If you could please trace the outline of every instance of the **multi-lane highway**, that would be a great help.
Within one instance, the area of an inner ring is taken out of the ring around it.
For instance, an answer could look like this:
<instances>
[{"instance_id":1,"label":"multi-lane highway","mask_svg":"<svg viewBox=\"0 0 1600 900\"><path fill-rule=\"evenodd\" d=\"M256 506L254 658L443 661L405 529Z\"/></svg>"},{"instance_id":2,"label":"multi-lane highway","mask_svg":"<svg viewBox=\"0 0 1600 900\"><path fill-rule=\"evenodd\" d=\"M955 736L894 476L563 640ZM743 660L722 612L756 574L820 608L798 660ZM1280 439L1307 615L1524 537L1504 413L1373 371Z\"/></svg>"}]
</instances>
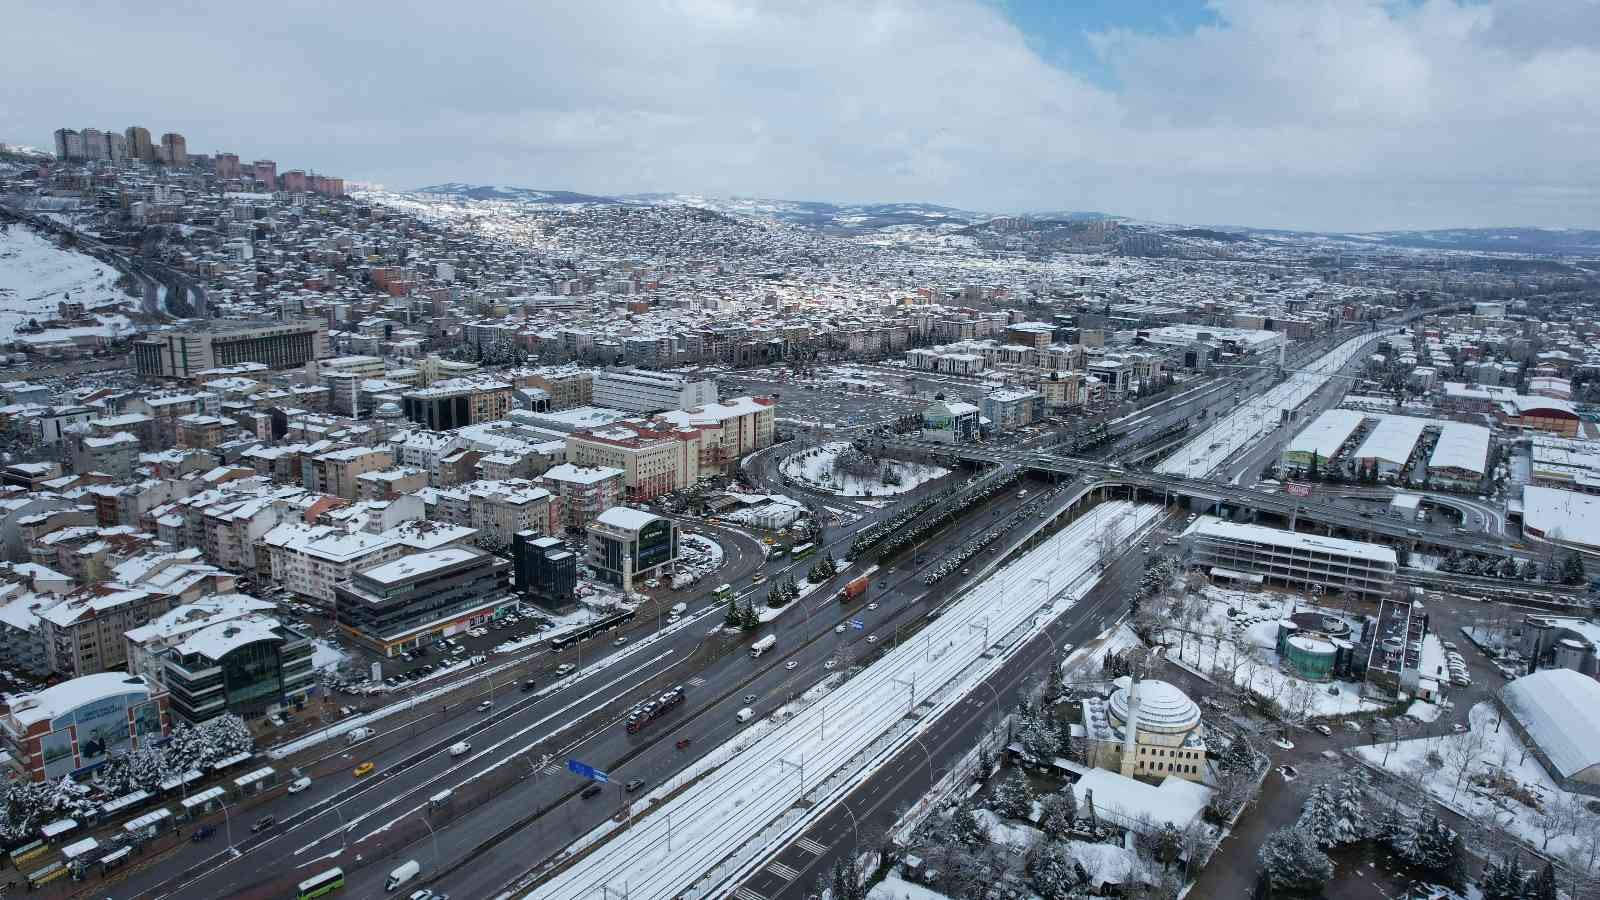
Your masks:
<instances>
[{"instance_id":1,"label":"multi-lane highway","mask_svg":"<svg viewBox=\"0 0 1600 900\"><path fill-rule=\"evenodd\" d=\"M168 860L129 876L116 896L279 896L283 888L331 864L342 863L358 896L380 893L383 877L394 863L416 857L430 878L449 870L439 883L458 896L488 896L576 837L622 809L626 796L615 787L590 800L579 796L583 783L558 768L570 756L609 771L617 785L638 778L654 786L735 733L734 712L745 706L766 713L826 675L828 659L847 665L895 638L897 629L918 621L929 605L963 588L962 579L927 590L920 576L966 536L955 528L927 543L924 563L876 573L869 597L847 609L831 599L847 574L809 595L759 633L777 635L777 649L755 660L745 651L753 637L720 634L722 611L708 596L696 602L689 618L648 642L656 618L641 615L623 648L598 638L584 653L590 668L603 651L615 661L549 691L549 669L577 654L538 657L548 663L536 680L547 692L523 694L510 684L498 686L492 711L438 717L376 751L330 745L312 789L251 810L250 818L273 815L278 825L251 836L248 821L231 821L238 860L221 853L227 837L183 849ZM629 706L675 685L684 685L688 700L636 735L617 724ZM971 516L992 521L1041 496L1037 490L1027 501L1008 491L972 510ZM834 628L850 615L864 617L869 628L837 635ZM837 529L828 537L839 557L855 529ZM449 788L455 800L431 810L427 800ZM473 745L469 754L452 758L448 748L462 739ZM357 780L350 770L370 760L374 774ZM495 838L516 853L478 851ZM758 601L766 594L762 585L751 591ZM869 634L881 638L876 646L865 643Z\"/></svg>"}]
</instances>

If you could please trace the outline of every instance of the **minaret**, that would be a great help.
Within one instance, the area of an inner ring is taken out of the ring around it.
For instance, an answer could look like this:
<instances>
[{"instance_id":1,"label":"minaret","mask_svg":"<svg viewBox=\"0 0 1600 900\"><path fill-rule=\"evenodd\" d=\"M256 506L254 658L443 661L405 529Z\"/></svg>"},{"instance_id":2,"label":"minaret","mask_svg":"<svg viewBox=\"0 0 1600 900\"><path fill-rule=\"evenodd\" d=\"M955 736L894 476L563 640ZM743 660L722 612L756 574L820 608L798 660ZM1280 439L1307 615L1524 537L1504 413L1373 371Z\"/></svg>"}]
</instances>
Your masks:
<instances>
[{"instance_id":1,"label":"minaret","mask_svg":"<svg viewBox=\"0 0 1600 900\"><path fill-rule=\"evenodd\" d=\"M1120 762L1120 774L1126 777L1132 777L1136 769L1137 755L1137 733L1140 703L1137 674L1133 674L1129 687L1128 718L1124 725L1125 731L1123 749Z\"/></svg>"}]
</instances>

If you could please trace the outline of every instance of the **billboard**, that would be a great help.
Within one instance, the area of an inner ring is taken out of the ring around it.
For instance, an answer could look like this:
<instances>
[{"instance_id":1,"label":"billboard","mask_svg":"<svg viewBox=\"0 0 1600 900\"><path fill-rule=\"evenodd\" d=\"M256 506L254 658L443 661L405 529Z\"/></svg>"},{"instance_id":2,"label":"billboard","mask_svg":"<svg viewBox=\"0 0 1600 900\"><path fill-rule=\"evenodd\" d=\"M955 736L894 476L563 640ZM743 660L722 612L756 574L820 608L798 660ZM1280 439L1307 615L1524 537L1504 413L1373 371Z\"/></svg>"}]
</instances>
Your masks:
<instances>
[{"instance_id":1,"label":"billboard","mask_svg":"<svg viewBox=\"0 0 1600 900\"><path fill-rule=\"evenodd\" d=\"M1305 483L1287 482L1284 487L1284 491L1286 494L1298 497L1309 497L1312 493L1310 485Z\"/></svg>"},{"instance_id":2,"label":"billboard","mask_svg":"<svg viewBox=\"0 0 1600 900\"><path fill-rule=\"evenodd\" d=\"M53 780L69 773L76 768L70 728L63 727L44 736L41 740L41 748L45 777Z\"/></svg>"},{"instance_id":3,"label":"billboard","mask_svg":"<svg viewBox=\"0 0 1600 900\"><path fill-rule=\"evenodd\" d=\"M129 727L128 708L131 700L144 700L144 694L115 696L83 705L72 713L76 731L79 769L104 763L111 755L123 753L130 749L132 740Z\"/></svg>"}]
</instances>

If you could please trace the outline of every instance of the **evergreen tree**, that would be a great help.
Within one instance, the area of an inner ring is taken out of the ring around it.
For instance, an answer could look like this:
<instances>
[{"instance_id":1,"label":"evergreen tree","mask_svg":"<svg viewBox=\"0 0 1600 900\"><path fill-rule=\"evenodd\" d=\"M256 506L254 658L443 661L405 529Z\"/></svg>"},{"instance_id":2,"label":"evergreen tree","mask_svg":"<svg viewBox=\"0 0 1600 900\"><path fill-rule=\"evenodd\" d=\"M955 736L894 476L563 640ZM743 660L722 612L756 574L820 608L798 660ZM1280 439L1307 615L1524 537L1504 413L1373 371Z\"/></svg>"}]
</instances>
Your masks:
<instances>
[{"instance_id":1,"label":"evergreen tree","mask_svg":"<svg viewBox=\"0 0 1600 900\"><path fill-rule=\"evenodd\" d=\"M743 628L743 615L741 610L737 601L729 601L725 614L724 627L731 629Z\"/></svg>"},{"instance_id":2,"label":"evergreen tree","mask_svg":"<svg viewBox=\"0 0 1600 900\"><path fill-rule=\"evenodd\" d=\"M1556 876L1552 863L1548 860L1531 882L1531 900L1559 900L1559 895Z\"/></svg>"},{"instance_id":3,"label":"evergreen tree","mask_svg":"<svg viewBox=\"0 0 1600 900\"><path fill-rule=\"evenodd\" d=\"M1564 584L1571 585L1583 584L1585 577L1583 562L1577 552L1568 550L1563 559L1561 566L1561 579Z\"/></svg>"},{"instance_id":4,"label":"evergreen tree","mask_svg":"<svg viewBox=\"0 0 1600 900\"><path fill-rule=\"evenodd\" d=\"M1521 578L1525 581L1535 581L1538 577L1538 566L1532 559L1523 561L1520 574Z\"/></svg>"},{"instance_id":5,"label":"evergreen tree","mask_svg":"<svg viewBox=\"0 0 1600 900\"><path fill-rule=\"evenodd\" d=\"M1033 791L1022 771L1017 768L1010 777L997 786L991 797L990 807L1001 817L1014 819L1026 819L1031 811L1033 799Z\"/></svg>"},{"instance_id":6,"label":"evergreen tree","mask_svg":"<svg viewBox=\"0 0 1600 900\"><path fill-rule=\"evenodd\" d=\"M1075 760L1077 755L1076 749L1072 735L1071 723L1063 717L1056 720L1056 755L1069 760Z\"/></svg>"},{"instance_id":7,"label":"evergreen tree","mask_svg":"<svg viewBox=\"0 0 1600 900\"><path fill-rule=\"evenodd\" d=\"M1326 782L1315 786L1302 806L1302 812L1295 825L1297 829L1309 835L1319 848L1328 849L1343 843L1341 839L1342 827L1331 784Z\"/></svg>"},{"instance_id":8,"label":"evergreen tree","mask_svg":"<svg viewBox=\"0 0 1600 900\"><path fill-rule=\"evenodd\" d=\"M1239 772L1250 773L1255 771L1258 757L1245 735L1241 731L1232 741L1218 762L1219 767L1228 772Z\"/></svg>"},{"instance_id":9,"label":"evergreen tree","mask_svg":"<svg viewBox=\"0 0 1600 900\"><path fill-rule=\"evenodd\" d=\"M1077 813L1075 797L1069 786L1060 792L1046 795L1041 802L1041 817L1039 826L1047 837L1056 840L1065 840L1073 833Z\"/></svg>"},{"instance_id":10,"label":"evergreen tree","mask_svg":"<svg viewBox=\"0 0 1600 900\"><path fill-rule=\"evenodd\" d=\"M1046 841L1029 855L1025 869L1030 885L1043 900L1063 900L1075 896L1082 896L1076 890L1082 883L1079 877L1079 868L1065 844L1054 841Z\"/></svg>"},{"instance_id":11,"label":"evergreen tree","mask_svg":"<svg viewBox=\"0 0 1600 900\"><path fill-rule=\"evenodd\" d=\"M988 844L989 838L987 829L977 815L976 811L969 801L963 801L953 813L951 819L952 835L957 841L972 846L983 846Z\"/></svg>"},{"instance_id":12,"label":"evergreen tree","mask_svg":"<svg viewBox=\"0 0 1600 900\"><path fill-rule=\"evenodd\" d=\"M1297 892L1319 889L1334 876L1332 863L1317 845L1310 834L1298 828L1286 827L1272 832L1264 841L1258 852L1258 860L1270 886L1274 891Z\"/></svg>"},{"instance_id":13,"label":"evergreen tree","mask_svg":"<svg viewBox=\"0 0 1600 900\"><path fill-rule=\"evenodd\" d=\"M1528 874L1521 866L1519 858L1514 856L1497 865L1492 862L1485 867L1480 887L1484 900L1523 900L1528 889Z\"/></svg>"},{"instance_id":14,"label":"evergreen tree","mask_svg":"<svg viewBox=\"0 0 1600 900\"><path fill-rule=\"evenodd\" d=\"M1020 722L1015 736L1024 753L1037 763L1047 765L1056 754L1057 746L1057 736L1049 721L1031 713Z\"/></svg>"}]
</instances>

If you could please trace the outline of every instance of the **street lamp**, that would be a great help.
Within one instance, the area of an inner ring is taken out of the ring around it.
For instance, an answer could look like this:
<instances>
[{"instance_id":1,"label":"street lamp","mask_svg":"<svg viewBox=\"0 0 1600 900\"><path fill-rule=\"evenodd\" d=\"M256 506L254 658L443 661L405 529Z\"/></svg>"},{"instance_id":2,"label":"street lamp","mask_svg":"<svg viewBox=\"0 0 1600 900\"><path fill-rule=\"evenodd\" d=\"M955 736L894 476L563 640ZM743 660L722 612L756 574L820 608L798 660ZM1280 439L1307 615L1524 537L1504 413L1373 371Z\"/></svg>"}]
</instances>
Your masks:
<instances>
[{"instance_id":1,"label":"street lamp","mask_svg":"<svg viewBox=\"0 0 1600 900\"><path fill-rule=\"evenodd\" d=\"M421 813L420 817L429 831L435 852L435 873L437 874L441 864L441 857L436 833L429 821L427 809L423 809Z\"/></svg>"}]
</instances>

